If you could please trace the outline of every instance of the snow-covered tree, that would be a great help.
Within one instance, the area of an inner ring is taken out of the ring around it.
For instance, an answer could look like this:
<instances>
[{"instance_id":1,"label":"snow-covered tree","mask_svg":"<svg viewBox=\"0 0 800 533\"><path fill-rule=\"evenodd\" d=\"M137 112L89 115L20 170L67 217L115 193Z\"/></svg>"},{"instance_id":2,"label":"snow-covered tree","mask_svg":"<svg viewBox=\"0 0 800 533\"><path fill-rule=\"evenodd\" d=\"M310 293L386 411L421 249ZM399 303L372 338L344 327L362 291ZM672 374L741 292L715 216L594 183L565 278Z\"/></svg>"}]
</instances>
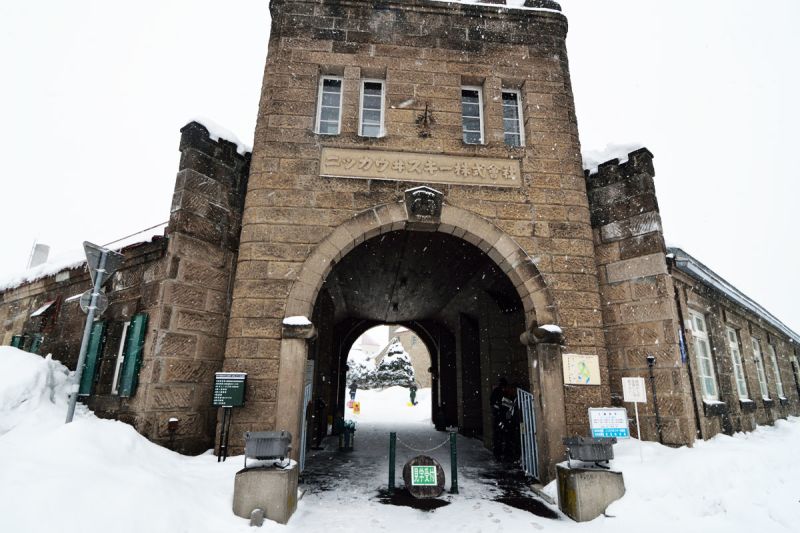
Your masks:
<instances>
[{"instance_id":1,"label":"snow-covered tree","mask_svg":"<svg viewBox=\"0 0 800 533\"><path fill-rule=\"evenodd\" d=\"M411 386L414 382L414 372L410 357L403 347L398 338L394 337L391 341L386 354L377 367L374 378L375 387L383 388L397 385L407 387Z\"/></svg>"}]
</instances>

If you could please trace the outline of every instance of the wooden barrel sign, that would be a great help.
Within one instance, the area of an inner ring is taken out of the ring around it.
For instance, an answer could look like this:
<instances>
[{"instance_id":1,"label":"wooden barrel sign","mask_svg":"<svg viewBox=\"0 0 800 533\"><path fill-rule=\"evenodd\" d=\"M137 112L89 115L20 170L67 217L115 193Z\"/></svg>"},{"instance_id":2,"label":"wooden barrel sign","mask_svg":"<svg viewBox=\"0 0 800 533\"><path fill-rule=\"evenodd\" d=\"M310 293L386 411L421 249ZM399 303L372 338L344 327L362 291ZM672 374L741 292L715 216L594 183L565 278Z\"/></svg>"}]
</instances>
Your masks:
<instances>
[{"instance_id":1,"label":"wooden barrel sign","mask_svg":"<svg viewBox=\"0 0 800 533\"><path fill-rule=\"evenodd\" d=\"M403 477L405 485L410 494L416 498L434 498L439 496L444 490L445 476L442 466L433 458L425 455L420 455L409 460L403 467Z\"/></svg>"}]
</instances>

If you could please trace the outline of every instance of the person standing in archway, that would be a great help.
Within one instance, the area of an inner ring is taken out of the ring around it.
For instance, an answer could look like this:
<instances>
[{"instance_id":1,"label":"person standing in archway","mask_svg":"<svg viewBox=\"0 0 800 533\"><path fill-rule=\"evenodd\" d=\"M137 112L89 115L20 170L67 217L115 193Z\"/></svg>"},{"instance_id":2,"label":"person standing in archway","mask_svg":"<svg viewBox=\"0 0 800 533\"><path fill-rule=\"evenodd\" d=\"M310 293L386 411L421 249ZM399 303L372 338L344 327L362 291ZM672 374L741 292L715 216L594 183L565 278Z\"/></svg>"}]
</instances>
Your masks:
<instances>
[{"instance_id":1,"label":"person standing in archway","mask_svg":"<svg viewBox=\"0 0 800 533\"><path fill-rule=\"evenodd\" d=\"M357 389L358 387L356 382L352 382L350 385L350 389L349 392L351 401L354 401L356 396Z\"/></svg>"},{"instance_id":2,"label":"person standing in archway","mask_svg":"<svg viewBox=\"0 0 800 533\"><path fill-rule=\"evenodd\" d=\"M412 382L409 388L410 400L410 402L412 406L416 406L417 405L416 398L418 388L417 387L416 383Z\"/></svg>"},{"instance_id":3,"label":"person standing in archway","mask_svg":"<svg viewBox=\"0 0 800 533\"><path fill-rule=\"evenodd\" d=\"M493 454L497 460L501 460L504 454L505 445L504 418L505 420L503 402L505 390L508 385L506 378L501 377L492 391L490 397L490 404L492 416L492 423L493 432L492 436L493 446Z\"/></svg>"}]
</instances>

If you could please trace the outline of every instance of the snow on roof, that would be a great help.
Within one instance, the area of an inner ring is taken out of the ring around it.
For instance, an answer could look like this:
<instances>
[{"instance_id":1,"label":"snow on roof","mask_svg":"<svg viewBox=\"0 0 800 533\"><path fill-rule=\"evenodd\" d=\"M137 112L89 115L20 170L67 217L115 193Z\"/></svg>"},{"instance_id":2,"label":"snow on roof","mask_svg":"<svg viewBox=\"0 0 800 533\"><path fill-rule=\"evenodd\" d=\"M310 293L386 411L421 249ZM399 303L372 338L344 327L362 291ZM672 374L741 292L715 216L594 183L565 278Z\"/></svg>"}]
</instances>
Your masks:
<instances>
[{"instance_id":1,"label":"snow on roof","mask_svg":"<svg viewBox=\"0 0 800 533\"><path fill-rule=\"evenodd\" d=\"M71 270L83 267L86 261L85 252L82 248L70 250L50 259L45 263L0 279L0 291L9 290L40 279L51 276L66 270ZM163 236L167 222L160 224L109 243L103 246L117 251L130 246L151 241L154 236Z\"/></svg>"},{"instance_id":2,"label":"snow on roof","mask_svg":"<svg viewBox=\"0 0 800 533\"><path fill-rule=\"evenodd\" d=\"M506 0L506 5L476 1L474 0L432 0L439 2L463 4L478 5L487 7L500 8L516 9L532 11L537 11L557 13L562 13L558 9L542 7L527 7L524 5L526 0Z\"/></svg>"},{"instance_id":3,"label":"snow on roof","mask_svg":"<svg viewBox=\"0 0 800 533\"><path fill-rule=\"evenodd\" d=\"M202 125L209 131L209 135L212 140L217 141L221 139L231 142L237 145L237 152L240 154L244 154L247 152L252 152L252 147L251 145L240 140L236 134L215 122L215 121L206 117L198 116L186 121L187 124L193 121L200 123Z\"/></svg>"},{"instance_id":4,"label":"snow on roof","mask_svg":"<svg viewBox=\"0 0 800 533\"><path fill-rule=\"evenodd\" d=\"M716 290L734 302L758 316L789 337L795 342L800 343L800 335L792 330L759 304L744 294L731 284L695 258L680 248L670 246L667 251L674 256L676 268L704 284Z\"/></svg>"},{"instance_id":5,"label":"snow on roof","mask_svg":"<svg viewBox=\"0 0 800 533\"><path fill-rule=\"evenodd\" d=\"M628 154L644 147L644 144L636 142L628 143L609 143L602 149L597 150L591 149L586 149L582 150L583 165L584 169L589 170L590 174L596 173L599 165L613 159L619 159L620 163L625 163L628 159Z\"/></svg>"}]
</instances>

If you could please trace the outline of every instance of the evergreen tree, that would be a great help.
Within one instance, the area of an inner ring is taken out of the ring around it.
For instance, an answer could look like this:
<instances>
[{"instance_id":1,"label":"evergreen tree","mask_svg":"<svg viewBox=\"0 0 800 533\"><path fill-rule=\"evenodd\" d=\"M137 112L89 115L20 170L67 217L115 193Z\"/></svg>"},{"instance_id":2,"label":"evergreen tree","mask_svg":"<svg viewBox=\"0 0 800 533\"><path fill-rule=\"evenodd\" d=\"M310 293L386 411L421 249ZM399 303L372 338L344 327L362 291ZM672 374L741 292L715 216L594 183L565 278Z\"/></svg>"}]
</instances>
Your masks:
<instances>
[{"instance_id":1,"label":"evergreen tree","mask_svg":"<svg viewBox=\"0 0 800 533\"><path fill-rule=\"evenodd\" d=\"M410 387L414 382L414 371L409 354L405 351L398 338L394 337L391 341L386 356L382 359L375 372L374 377L374 387L379 388L383 388L397 385L405 387Z\"/></svg>"}]
</instances>

